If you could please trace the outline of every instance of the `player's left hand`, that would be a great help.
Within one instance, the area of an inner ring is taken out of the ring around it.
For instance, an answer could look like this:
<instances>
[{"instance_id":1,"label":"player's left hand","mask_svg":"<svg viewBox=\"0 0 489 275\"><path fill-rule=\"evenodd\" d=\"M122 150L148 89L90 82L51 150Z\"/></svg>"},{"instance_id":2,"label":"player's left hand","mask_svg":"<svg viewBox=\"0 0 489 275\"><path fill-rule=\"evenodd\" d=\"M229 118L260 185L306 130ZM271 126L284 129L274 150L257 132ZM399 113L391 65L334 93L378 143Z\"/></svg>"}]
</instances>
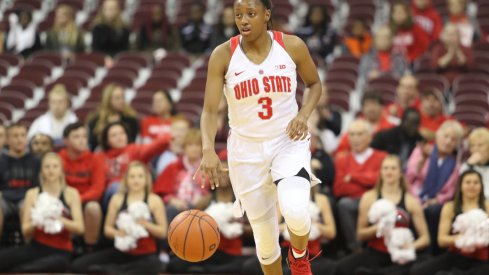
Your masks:
<instances>
[{"instance_id":1,"label":"player's left hand","mask_svg":"<svg viewBox=\"0 0 489 275\"><path fill-rule=\"evenodd\" d=\"M287 134L292 140L296 141L298 140L302 140L306 138L308 134L308 126L307 124L308 118L298 113L296 117L290 121L286 129Z\"/></svg>"}]
</instances>

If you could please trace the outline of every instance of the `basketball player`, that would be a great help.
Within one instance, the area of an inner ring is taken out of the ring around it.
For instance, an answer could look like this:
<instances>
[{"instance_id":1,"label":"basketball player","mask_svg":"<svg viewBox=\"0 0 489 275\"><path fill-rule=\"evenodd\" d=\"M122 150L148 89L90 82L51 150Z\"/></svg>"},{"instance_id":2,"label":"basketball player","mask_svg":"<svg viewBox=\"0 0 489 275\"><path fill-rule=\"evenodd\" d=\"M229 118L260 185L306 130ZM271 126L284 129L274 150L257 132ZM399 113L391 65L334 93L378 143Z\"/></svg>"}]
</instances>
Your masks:
<instances>
[{"instance_id":1,"label":"basketball player","mask_svg":"<svg viewBox=\"0 0 489 275\"><path fill-rule=\"evenodd\" d=\"M234 4L235 22L241 34L216 47L210 58L203 113L201 119L201 127L203 135L203 158L199 170L203 184L208 176L212 189L219 186L219 174L224 172L214 148L217 120L217 112L223 89L229 106L229 121L231 132L228 141L228 164L233 190L237 199L235 206L241 213L246 212L253 230L258 258L265 274L282 274L277 213L277 200L291 236L291 249L288 254L288 262L293 275L304 274L311 274L307 248L311 219L308 210L312 174L310 167L309 135L307 125L307 121L321 94L321 83L314 63L304 42L295 36L269 31L272 3L268 0L236 0ZM310 91L299 112L296 100L297 71ZM320 182L314 178L313 183Z\"/></svg>"}]
</instances>

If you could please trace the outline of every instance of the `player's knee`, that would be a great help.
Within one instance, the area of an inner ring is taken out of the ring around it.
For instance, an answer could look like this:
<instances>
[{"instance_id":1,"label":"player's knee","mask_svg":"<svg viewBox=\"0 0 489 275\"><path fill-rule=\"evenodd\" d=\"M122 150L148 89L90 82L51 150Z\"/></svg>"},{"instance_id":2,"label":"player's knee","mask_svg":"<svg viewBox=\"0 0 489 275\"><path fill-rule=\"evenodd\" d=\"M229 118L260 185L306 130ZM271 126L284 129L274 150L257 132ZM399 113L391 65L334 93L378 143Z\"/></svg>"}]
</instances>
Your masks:
<instances>
[{"instance_id":1,"label":"player's knee","mask_svg":"<svg viewBox=\"0 0 489 275\"><path fill-rule=\"evenodd\" d=\"M263 241L261 242L256 244L257 257L258 257L260 263L264 265L270 265L273 263L280 257L281 253L279 243L276 241Z\"/></svg>"},{"instance_id":2,"label":"player's knee","mask_svg":"<svg viewBox=\"0 0 489 275\"><path fill-rule=\"evenodd\" d=\"M289 230L296 235L303 236L309 232L311 224L311 218L309 212L310 190L310 183L305 178L294 176L296 177L286 178L279 183L278 190L279 202L281 211Z\"/></svg>"},{"instance_id":3,"label":"player's knee","mask_svg":"<svg viewBox=\"0 0 489 275\"><path fill-rule=\"evenodd\" d=\"M99 203L94 201L91 201L85 204L84 211L85 215L88 215L92 217L97 217L102 215L102 211L101 207Z\"/></svg>"}]
</instances>

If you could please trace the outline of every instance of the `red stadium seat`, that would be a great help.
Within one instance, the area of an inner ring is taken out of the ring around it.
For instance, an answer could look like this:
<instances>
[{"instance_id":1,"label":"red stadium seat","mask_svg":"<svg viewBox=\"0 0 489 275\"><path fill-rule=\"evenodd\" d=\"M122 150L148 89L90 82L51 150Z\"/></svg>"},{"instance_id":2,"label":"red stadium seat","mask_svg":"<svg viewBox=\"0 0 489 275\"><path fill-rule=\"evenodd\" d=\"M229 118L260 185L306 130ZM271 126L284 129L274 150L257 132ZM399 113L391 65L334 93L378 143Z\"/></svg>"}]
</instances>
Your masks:
<instances>
[{"instance_id":1,"label":"red stadium seat","mask_svg":"<svg viewBox=\"0 0 489 275\"><path fill-rule=\"evenodd\" d=\"M148 54L140 52L125 52L118 54L115 58L116 63L118 62L129 61L137 64L141 67L140 68L144 67L148 67L150 64L150 57Z\"/></svg>"},{"instance_id":2,"label":"red stadium seat","mask_svg":"<svg viewBox=\"0 0 489 275\"><path fill-rule=\"evenodd\" d=\"M22 57L9 53L1 53L0 56L0 61L3 61L7 63L12 67L20 65L23 61Z\"/></svg>"},{"instance_id":3,"label":"red stadium seat","mask_svg":"<svg viewBox=\"0 0 489 275\"><path fill-rule=\"evenodd\" d=\"M63 60L61 54L57 53L58 52L46 51L40 51L42 52L38 52L34 53L31 55L29 63L32 63L32 61L37 60L45 60L51 63L55 66L62 66L63 64Z\"/></svg>"},{"instance_id":4,"label":"red stadium seat","mask_svg":"<svg viewBox=\"0 0 489 275\"><path fill-rule=\"evenodd\" d=\"M102 53L96 52L92 52L90 53L80 53L76 55L75 59L76 61L74 62L83 61L89 61L94 63L98 65L96 66L105 66L105 55Z\"/></svg>"}]
</instances>

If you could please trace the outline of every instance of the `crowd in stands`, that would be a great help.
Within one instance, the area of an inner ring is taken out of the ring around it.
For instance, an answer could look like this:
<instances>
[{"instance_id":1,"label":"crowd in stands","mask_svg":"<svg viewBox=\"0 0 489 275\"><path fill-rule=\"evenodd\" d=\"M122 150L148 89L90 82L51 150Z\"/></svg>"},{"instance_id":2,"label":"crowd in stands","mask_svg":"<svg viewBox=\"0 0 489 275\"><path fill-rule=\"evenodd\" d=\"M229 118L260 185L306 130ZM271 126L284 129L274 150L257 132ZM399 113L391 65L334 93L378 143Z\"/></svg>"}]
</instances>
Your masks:
<instances>
[{"instance_id":1,"label":"crowd in stands","mask_svg":"<svg viewBox=\"0 0 489 275\"><path fill-rule=\"evenodd\" d=\"M275 14L273 27L303 38L324 77L323 93L309 121L311 135L312 171L323 183L312 189L310 211L313 218L309 246L314 274L489 274L489 242L474 249L459 247L460 233L454 233L453 221L477 208L489 214L489 80L489 29L467 7L477 7L480 14L489 10L483 1L458 0L366 1L363 6L353 1L331 1L308 1L308 9L295 27ZM261 274L259 262L253 252L253 234L246 218L236 219L232 214L233 194L228 175L224 175L219 188L214 190L194 176L202 157L202 141L197 118L178 108L192 99L202 102L203 86L200 92L179 90L179 97L162 82L152 88L143 112L128 100L128 90L136 88L117 81L103 82L96 92L94 85L86 104L96 103L87 116L78 115L72 101L73 93L66 82L45 87L47 110L30 121L14 121L11 115L2 114L2 95L10 93L3 86L11 79L0 71L0 260L0 272L149 273L168 272L172 273ZM67 1L60 1L53 10L54 20L49 28L39 31L33 10L23 7L4 15L0 30L0 66L8 54L21 55L27 64L36 53L50 51L59 54L68 67L84 52L98 52L104 55L100 69L109 70L121 62L120 55L130 51L139 51L157 59L161 51L189 56L187 67L193 69L197 77L205 77L206 69L191 64L205 59L212 49L238 34L232 6L223 6L212 24L206 17L213 1L186 1L186 20L175 22L166 7L155 0L136 26L123 20L124 6L131 1L96 0L98 11L82 26L76 22L78 9ZM221 230L221 243L215 255L201 263L188 263L174 256L166 243L168 225L177 214L189 209L205 210L216 219ZM397 213L394 228L410 228L414 237L409 247L414 250L416 259L401 264L391 258L391 250L378 231L379 225L369 221L369 210L382 198L396 205ZM219 106L217 141L220 161L227 166L226 138L229 131L225 98ZM364 8L375 7L376 17L351 17L341 29L336 22L341 5ZM122 228L131 211L147 211L145 217L135 221L146 234L130 245L130 236ZM281 245L286 255L289 235L281 224ZM177 79L184 74L162 68L158 72ZM287 0L275 0L276 8L293 5ZM54 215L41 220L37 215L41 210ZM307 89L299 87L298 97L307 96ZM447 9L439 10L440 2Z\"/></svg>"}]
</instances>

